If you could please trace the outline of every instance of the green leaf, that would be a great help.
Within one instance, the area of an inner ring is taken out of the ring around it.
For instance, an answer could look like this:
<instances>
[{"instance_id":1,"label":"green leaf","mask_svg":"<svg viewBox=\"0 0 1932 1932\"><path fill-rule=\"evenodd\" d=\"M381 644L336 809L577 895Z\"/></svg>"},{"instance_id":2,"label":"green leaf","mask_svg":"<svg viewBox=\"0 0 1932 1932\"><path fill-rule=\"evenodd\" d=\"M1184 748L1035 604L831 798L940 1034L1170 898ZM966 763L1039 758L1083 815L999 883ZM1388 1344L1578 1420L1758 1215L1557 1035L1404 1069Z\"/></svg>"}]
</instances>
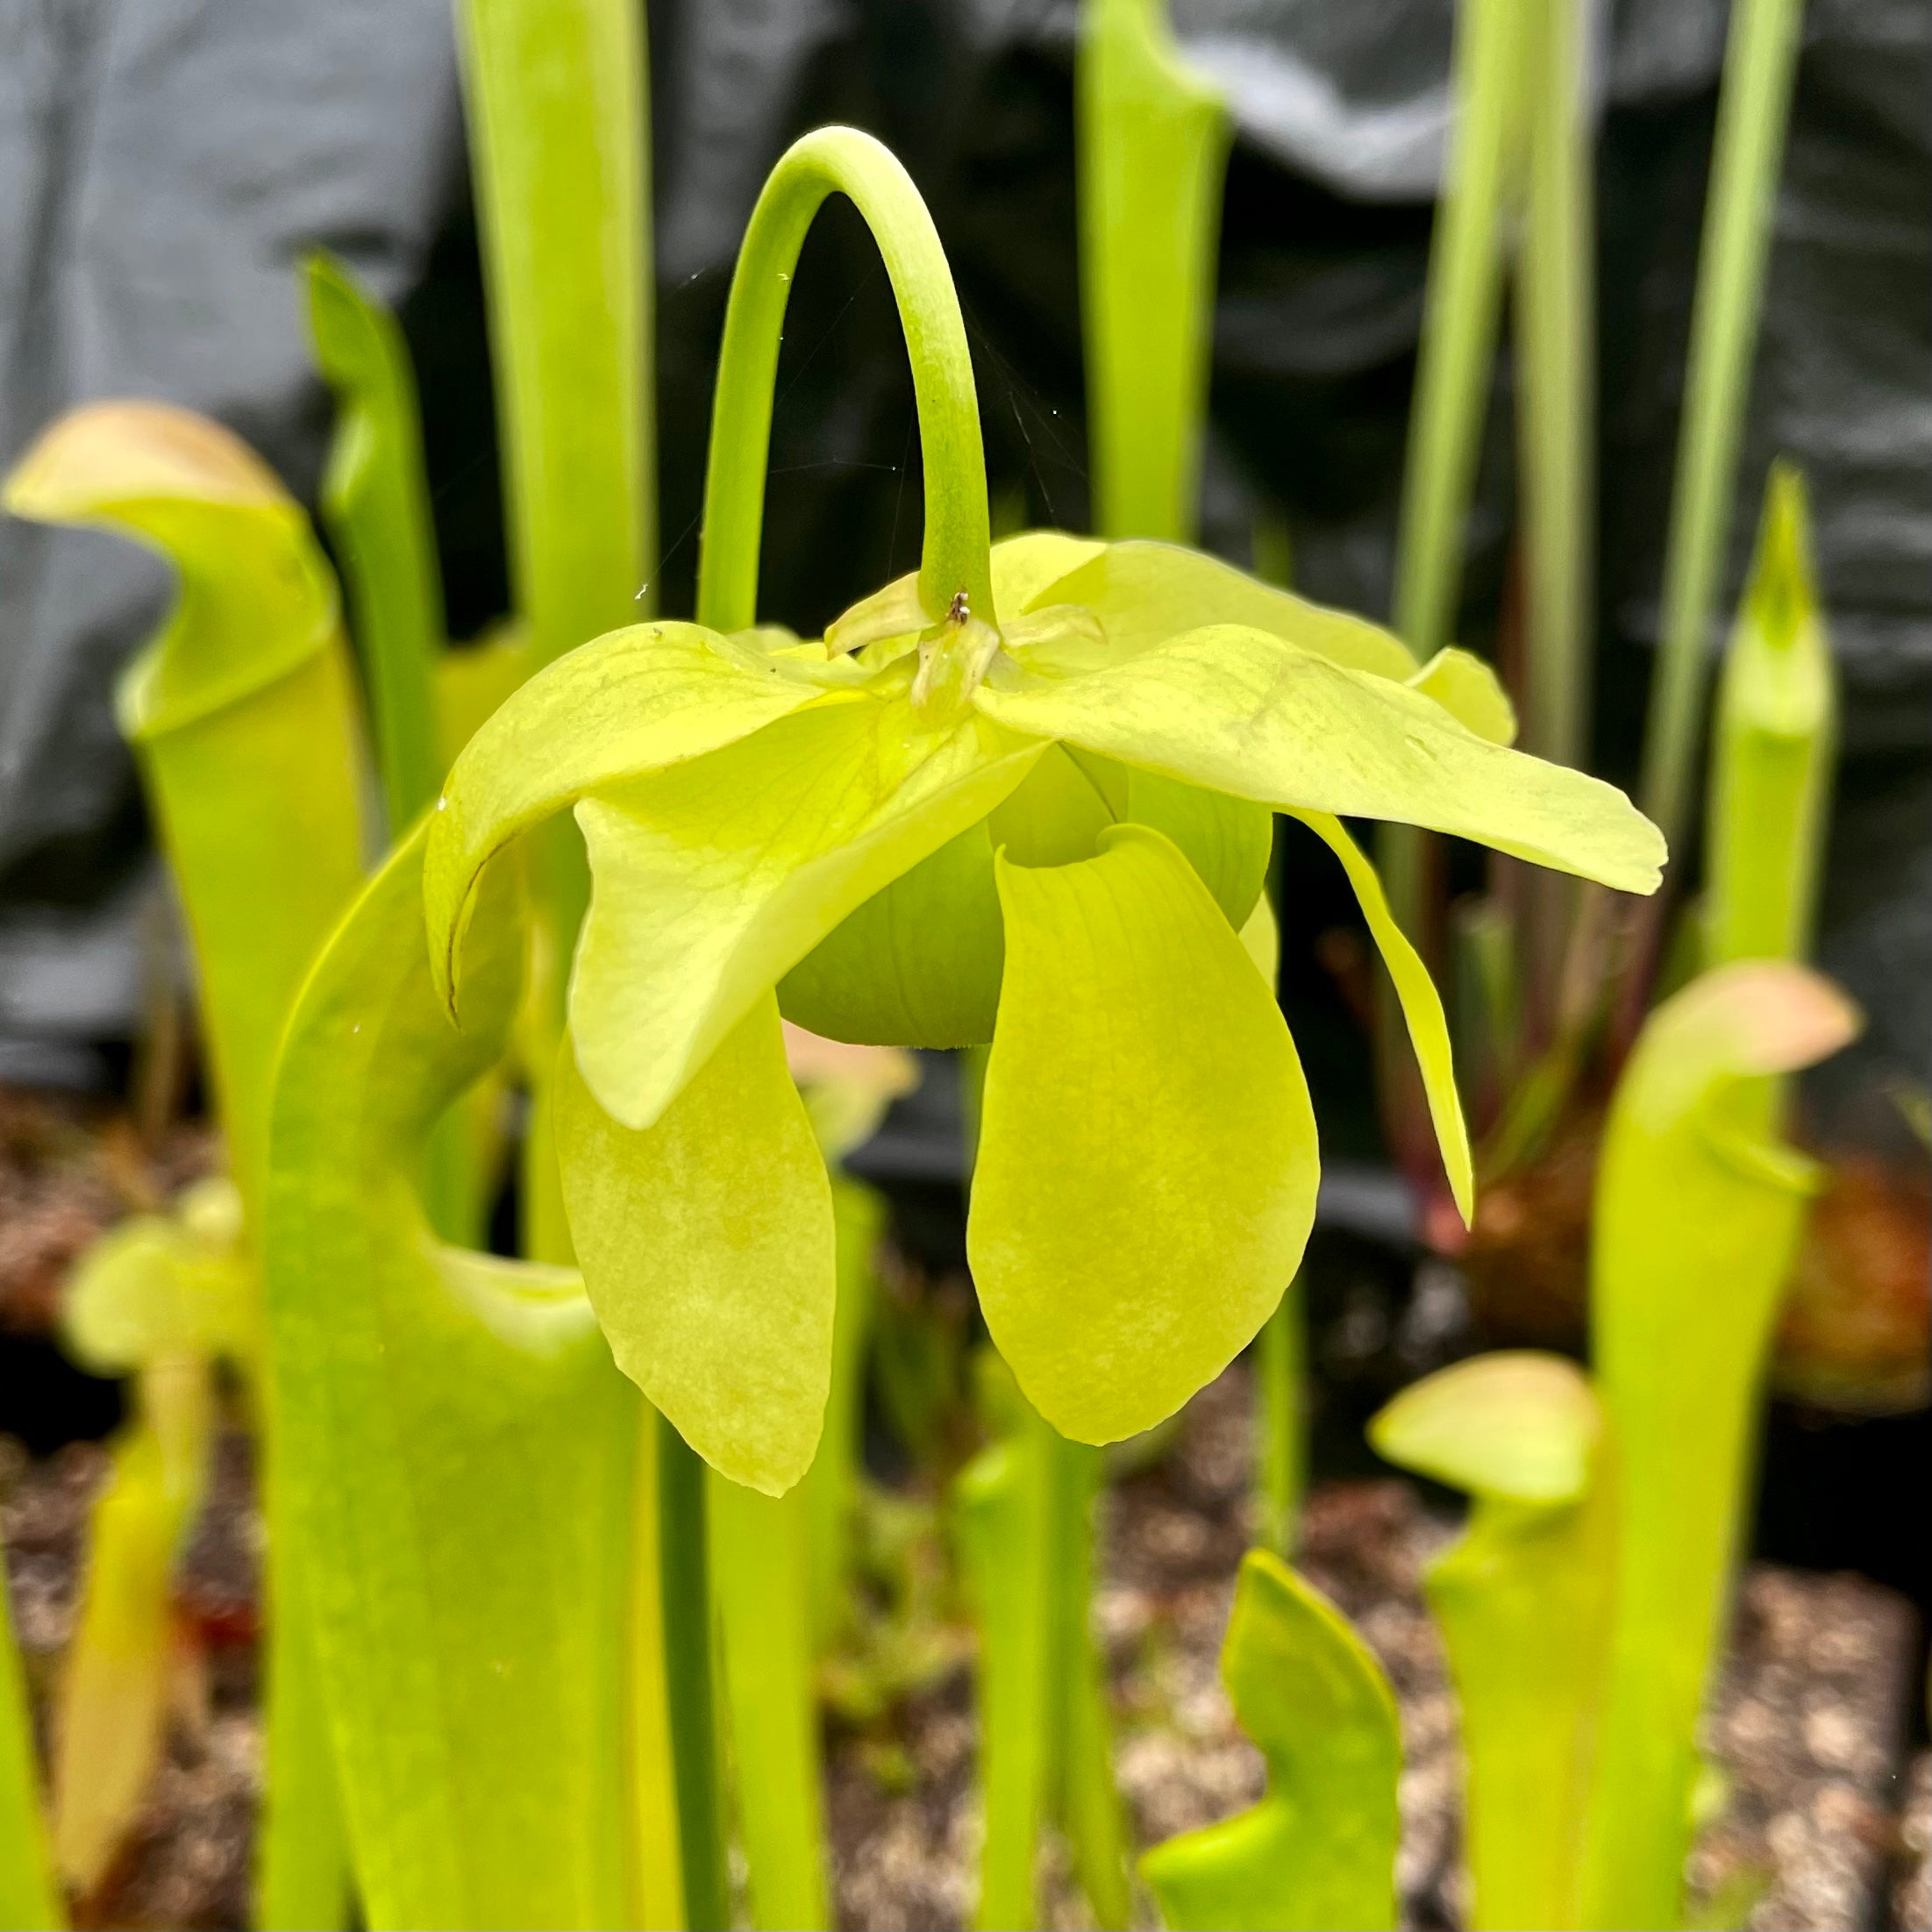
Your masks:
<instances>
[{"instance_id":1,"label":"green leaf","mask_svg":"<svg viewBox=\"0 0 1932 1932\"><path fill-rule=\"evenodd\" d=\"M711 1472L706 1481L710 1568L719 1629L738 1821L753 1925L760 1932L813 1932L830 1924L820 1779L818 1712L814 1691L810 1537L814 1524L810 1496L802 1487L773 1498Z\"/></svg>"},{"instance_id":2,"label":"green leaf","mask_svg":"<svg viewBox=\"0 0 1932 1932\"><path fill-rule=\"evenodd\" d=\"M1416 673L1415 662L1398 638L1365 619L1316 604L1240 572L1224 562L1174 544L1135 540L1110 544L1036 593L1029 608L1072 604L1091 610L1105 629L1104 648L1021 645L1025 664L1037 670L1094 668L1123 663L1203 626L1230 624L1258 630L1350 668L1404 681Z\"/></svg>"},{"instance_id":3,"label":"green leaf","mask_svg":"<svg viewBox=\"0 0 1932 1932\"><path fill-rule=\"evenodd\" d=\"M1097 1444L1151 1427L1220 1371L1257 1331L1296 1267L1311 1223L1319 1165L1313 1114L1293 1042L1239 938L1183 856L1158 831L1126 824L1103 833L1101 856L1079 864L1031 870L1002 859L996 871L1006 928L1005 979L988 1067L968 1230L968 1253L988 1328L1030 1401L1064 1435Z\"/></svg>"},{"instance_id":4,"label":"green leaf","mask_svg":"<svg viewBox=\"0 0 1932 1932\"><path fill-rule=\"evenodd\" d=\"M136 742L233 703L285 676L335 640L337 609L333 584L300 507L253 451L217 423L182 409L153 402L91 403L59 419L30 450L6 480L4 508L33 521L102 528L134 539L168 560L180 576L178 600L163 627L131 664L117 697L123 733Z\"/></svg>"},{"instance_id":5,"label":"green leaf","mask_svg":"<svg viewBox=\"0 0 1932 1932\"><path fill-rule=\"evenodd\" d=\"M161 403L95 403L60 419L34 446L7 482L5 505L21 517L105 528L160 551L179 574L179 595L166 621L123 674L117 706L187 913L219 1109L234 1177L251 1216L258 1209L274 1057L289 1008L319 944L361 880L363 758L356 692L338 628L334 584L300 508L253 453L217 423Z\"/></svg>"},{"instance_id":6,"label":"green leaf","mask_svg":"<svg viewBox=\"0 0 1932 1932\"><path fill-rule=\"evenodd\" d=\"M1528 1350L1486 1354L1437 1372L1406 1388L1379 1412L1369 1427L1370 1444L1385 1458L1432 1479L1472 1492L1523 1503L1557 1505L1576 1501L1586 1489L1601 1418L1586 1381L1574 1365L1561 1358Z\"/></svg>"},{"instance_id":7,"label":"green leaf","mask_svg":"<svg viewBox=\"0 0 1932 1932\"><path fill-rule=\"evenodd\" d=\"M145 1410L115 1444L109 1476L92 1512L82 1601L60 1686L52 1764L53 1853L63 1879L80 1894L93 1892L134 1822L163 1753L174 1654L173 1568L181 1541L202 1495L212 1404L206 1364L178 1361L144 1378L144 1395L171 1381L161 1407L169 1428Z\"/></svg>"},{"instance_id":8,"label":"green leaf","mask_svg":"<svg viewBox=\"0 0 1932 1932\"><path fill-rule=\"evenodd\" d=\"M1721 677L1715 727L1707 844L1708 872L1705 925L1710 964L1750 958L1802 959L1809 950L1836 735L1836 674L1814 582L1803 483L1795 469L1779 464L1770 476L1756 559Z\"/></svg>"},{"instance_id":9,"label":"green leaf","mask_svg":"<svg viewBox=\"0 0 1932 1932\"><path fill-rule=\"evenodd\" d=\"M610 788L578 806L595 885L576 959L569 1002L581 1075L605 1110L627 1126L647 1127L766 989L871 895L982 817L1019 783L1044 750L973 716L935 724L905 701L866 696L802 713L688 767Z\"/></svg>"},{"instance_id":10,"label":"green leaf","mask_svg":"<svg viewBox=\"0 0 1932 1932\"><path fill-rule=\"evenodd\" d=\"M0 1593L0 1921L25 1932L53 1932L66 1924L66 1916L55 1893L41 1812L41 1798L31 1708L5 1592Z\"/></svg>"},{"instance_id":11,"label":"green leaf","mask_svg":"<svg viewBox=\"0 0 1932 1932\"><path fill-rule=\"evenodd\" d=\"M1652 1013L1627 1065L1607 1122L1596 1185L1592 1261L1592 1355L1616 1463L1618 1568L1608 1688L1599 1736L1583 1925L1677 1924L1697 1761L1695 1735L1743 1526L1767 1350L1818 1171L1770 1130L1764 1082L1819 1060L1857 1031L1857 1012L1831 984L1793 965L1747 961L1708 972Z\"/></svg>"},{"instance_id":12,"label":"green leaf","mask_svg":"<svg viewBox=\"0 0 1932 1932\"><path fill-rule=\"evenodd\" d=\"M1452 1195L1466 1226L1474 1208L1474 1180L1471 1149L1455 1079L1449 1024L1436 986L1415 949L1394 921L1374 866L1331 814L1294 810L1290 815L1309 827L1331 848L1344 867L1394 987L1413 1044Z\"/></svg>"},{"instance_id":13,"label":"green leaf","mask_svg":"<svg viewBox=\"0 0 1932 1932\"><path fill-rule=\"evenodd\" d=\"M629 1871L634 1800L625 1687L632 1661L637 1446L646 1418L633 1390L617 1372L574 1274L440 1248L429 1235L416 1181L433 1123L501 1054L517 1007L524 947L510 873L484 885L471 946L467 1030L449 1027L422 942L422 830L372 883L321 957L291 1020L278 1089L265 1253L278 1424L270 1439L280 1539L296 1538L364 1913L373 1928L436 1925L634 1924Z\"/></svg>"},{"instance_id":14,"label":"green leaf","mask_svg":"<svg viewBox=\"0 0 1932 1932\"><path fill-rule=\"evenodd\" d=\"M1237 1716L1268 1762L1268 1793L1256 1807L1223 1822L1168 1841L1144 1855L1141 1870L1174 1932L1230 1928L1230 1932L1369 1932L1396 1924L1394 1869L1399 1828L1395 1800L1401 1751L1395 1704L1382 1671L1335 1608L1272 1553L1256 1550L1244 1559L1221 1666Z\"/></svg>"},{"instance_id":15,"label":"green leaf","mask_svg":"<svg viewBox=\"0 0 1932 1932\"><path fill-rule=\"evenodd\" d=\"M1044 1832L1057 1823L1065 1835L1078 1881L1100 1925L1125 1925L1129 1904L1101 1668L1087 1620L1092 1580L1093 1512L1105 1460L1095 1450L1064 1439L1024 1401L1005 1364L989 1349L975 1360L980 1406L993 1438L960 1473L953 1494L963 1575L977 1629L976 1694L980 1731L979 1781L985 1822L974 1923L990 1932L1037 1922L1037 1868Z\"/></svg>"},{"instance_id":16,"label":"green leaf","mask_svg":"<svg viewBox=\"0 0 1932 1932\"><path fill-rule=\"evenodd\" d=\"M1711 621L1726 569L1736 488L1785 139L1804 19L1802 0L1760 0L1730 11L1700 252L1665 554L1658 656L1651 680L1638 794L1645 809L1672 840L1688 823L1699 750Z\"/></svg>"},{"instance_id":17,"label":"green leaf","mask_svg":"<svg viewBox=\"0 0 1932 1932\"><path fill-rule=\"evenodd\" d=\"M581 1074L569 1036L560 1053L556 1090L558 1146L567 1208L588 1291L618 1365L719 1473L774 1497L790 1488L809 1468L818 1439L829 1385L836 1293L834 1230L828 1180L806 1111L787 1069L776 1004L767 993L752 1004L649 1130L625 1128L602 1110Z\"/></svg>"},{"instance_id":18,"label":"green leaf","mask_svg":"<svg viewBox=\"0 0 1932 1932\"><path fill-rule=\"evenodd\" d=\"M643 16L621 0L461 0L456 10L465 109L485 263L498 419L503 426L513 582L519 610L531 624L537 663L545 664L622 622L644 583L655 548L654 401L652 379L648 93Z\"/></svg>"},{"instance_id":19,"label":"green leaf","mask_svg":"<svg viewBox=\"0 0 1932 1932\"><path fill-rule=\"evenodd\" d=\"M1091 0L1082 8L1076 78L1081 295L1094 451L1094 518L1105 535L1191 539L1196 527L1201 433L1206 408L1220 190L1230 140L1230 119L1217 89L1188 68L1173 45L1161 0Z\"/></svg>"},{"instance_id":20,"label":"green leaf","mask_svg":"<svg viewBox=\"0 0 1932 1932\"><path fill-rule=\"evenodd\" d=\"M1476 1357L1411 1385L1371 1422L1370 1438L1379 1453L1404 1466L1473 1493L1466 1533L1429 1564L1425 1587L1445 1642L1460 1710L1465 1776L1465 1847L1475 1894L1472 1920L1478 1932L1577 1923L1584 1803L1604 1665L1609 1598L1615 1565L1614 1486L1597 1466L1601 1417L1581 1371L1565 1358L1523 1351Z\"/></svg>"},{"instance_id":21,"label":"green leaf","mask_svg":"<svg viewBox=\"0 0 1932 1932\"><path fill-rule=\"evenodd\" d=\"M319 367L337 396L338 417L321 490L322 512L347 581L392 839L401 835L433 798L446 766L439 755L432 675L444 645L445 615L421 444L415 381L401 327L334 255L317 250L305 262L310 323Z\"/></svg>"},{"instance_id":22,"label":"green leaf","mask_svg":"<svg viewBox=\"0 0 1932 1932\"><path fill-rule=\"evenodd\" d=\"M822 695L754 653L696 625L668 623L633 626L597 638L531 677L483 725L454 763L433 815L424 871L431 961L440 991L454 1003L462 932L479 876L491 858L513 838L601 786L689 761L745 737Z\"/></svg>"},{"instance_id":23,"label":"green leaf","mask_svg":"<svg viewBox=\"0 0 1932 1932\"><path fill-rule=\"evenodd\" d=\"M991 1932L1032 1924L1037 1910L1036 1873L1038 1849L1051 1803L1053 1632L1049 1615L1053 1497L1042 1465L1051 1451L1049 1428L1014 1390L1007 1367L989 1351L981 1352L982 1407L1000 1409L994 1437L961 1471L955 1484L954 1506L962 1579L978 1634L974 1690L980 1734L977 1773L983 1821L975 1925Z\"/></svg>"},{"instance_id":24,"label":"green leaf","mask_svg":"<svg viewBox=\"0 0 1932 1932\"><path fill-rule=\"evenodd\" d=\"M1660 838L1620 793L1602 782L1488 743L1464 728L1422 693L1336 664L1306 649L1251 628L1217 624L1179 637L1108 669L1056 680L996 670L973 698L983 712L1016 730L1058 738L1129 763L1276 808L1402 821L1469 838L1514 855L1638 893L1655 890L1664 854Z\"/></svg>"}]
</instances>

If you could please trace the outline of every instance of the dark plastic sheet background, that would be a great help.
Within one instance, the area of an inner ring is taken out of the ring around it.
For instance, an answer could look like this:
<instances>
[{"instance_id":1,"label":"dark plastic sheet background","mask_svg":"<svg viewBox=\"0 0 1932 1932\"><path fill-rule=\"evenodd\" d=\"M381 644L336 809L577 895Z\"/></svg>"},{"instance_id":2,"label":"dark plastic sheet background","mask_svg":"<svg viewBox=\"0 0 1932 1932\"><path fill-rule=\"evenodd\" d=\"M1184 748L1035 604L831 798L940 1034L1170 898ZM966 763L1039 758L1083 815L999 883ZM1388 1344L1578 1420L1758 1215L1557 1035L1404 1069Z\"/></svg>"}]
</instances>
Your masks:
<instances>
[{"instance_id":1,"label":"dark plastic sheet background","mask_svg":"<svg viewBox=\"0 0 1932 1932\"><path fill-rule=\"evenodd\" d=\"M10 459L62 407L93 396L155 395L214 412L257 445L299 493L313 490L328 415L308 365L292 264L311 241L337 247L403 307L420 366L453 623L472 631L506 601L487 369L446 0L0 0L0 457ZM1847 687L1845 753L1828 880L1824 960L1869 1007L1872 1032L1822 1089L1847 1131L1886 1130L1870 1094L1887 1068L1922 1074L1932 1051L1932 17L1919 0L1811 0L1732 550L1736 584L1771 454L1793 453L1812 476L1821 572ZM1027 0L666 0L652 6L666 610L688 610L710 373L731 257L762 173L796 132L835 118L869 127L898 149L928 195L956 267L973 334L996 488L1024 491L1030 517L1080 526L1086 515L1073 225L1070 4ZM1442 164L1451 13L1447 0L1174 0L1180 37L1228 90L1240 134L1228 182L1206 504L1209 545L1244 560L1258 503L1287 515L1301 588L1382 614L1434 189ZM160 568L112 540L0 523L0 1073L87 1078L92 1044L126 1035L137 1009L143 908L154 891L139 802L108 709L111 681L165 594ZM1601 479L1598 760L1628 776L1642 712L1725 10L1718 0L1624 0L1599 20ZM856 221L832 218L813 237L794 300L774 457L764 593L767 614L809 629L916 556L920 508L909 395L886 287ZM1337 1151L1366 1146L1358 1043L1307 942L1347 913L1337 881L1297 849L1288 886L1288 995ZM1513 490L1507 383L1499 381L1467 580L1464 638L1479 645L1494 627Z\"/></svg>"}]
</instances>

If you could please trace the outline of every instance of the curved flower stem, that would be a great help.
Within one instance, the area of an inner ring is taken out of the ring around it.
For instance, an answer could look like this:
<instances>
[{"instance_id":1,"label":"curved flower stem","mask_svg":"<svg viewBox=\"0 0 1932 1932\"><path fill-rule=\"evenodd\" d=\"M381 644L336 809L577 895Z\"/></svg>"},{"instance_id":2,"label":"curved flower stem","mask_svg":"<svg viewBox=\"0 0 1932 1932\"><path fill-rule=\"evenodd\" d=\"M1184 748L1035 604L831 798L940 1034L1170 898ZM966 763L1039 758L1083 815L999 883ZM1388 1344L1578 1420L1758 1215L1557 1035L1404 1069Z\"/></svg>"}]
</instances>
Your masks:
<instances>
[{"instance_id":1,"label":"curved flower stem","mask_svg":"<svg viewBox=\"0 0 1932 1932\"><path fill-rule=\"evenodd\" d=\"M696 608L698 622L727 632L755 623L759 545L776 367L793 272L807 231L826 197L842 192L857 206L879 246L896 301L910 360L922 443L925 515L919 590L928 618L937 622L962 589L976 618L996 624L990 575L987 495L975 384L956 290L931 217L906 170L881 143L856 130L832 126L802 137L782 156L760 194L741 248L728 306L712 420Z\"/></svg>"},{"instance_id":2,"label":"curved flower stem","mask_svg":"<svg viewBox=\"0 0 1932 1932\"><path fill-rule=\"evenodd\" d=\"M830 194L842 192L855 204L877 241L894 290L910 359L923 447L925 519L919 595L929 618L937 621L962 591L975 618L995 624L987 486L975 385L958 296L931 217L905 169L878 140L852 129L825 128L796 141L774 168L751 217L730 294L712 420L696 606L698 622L727 632L755 623L763 506L777 363L793 272L810 223ZM709 1643L703 1471L694 1452L667 1423L659 1444L667 1657L672 1694L688 1922L694 1928L723 1923L726 1907L710 1690L715 1665ZM768 1817L762 1842L802 1843L816 1820ZM792 1881L807 1887L811 1873L753 1873L753 1891ZM783 1804L769 1791L759 1801Z\"/></svg>"}]
</instances>

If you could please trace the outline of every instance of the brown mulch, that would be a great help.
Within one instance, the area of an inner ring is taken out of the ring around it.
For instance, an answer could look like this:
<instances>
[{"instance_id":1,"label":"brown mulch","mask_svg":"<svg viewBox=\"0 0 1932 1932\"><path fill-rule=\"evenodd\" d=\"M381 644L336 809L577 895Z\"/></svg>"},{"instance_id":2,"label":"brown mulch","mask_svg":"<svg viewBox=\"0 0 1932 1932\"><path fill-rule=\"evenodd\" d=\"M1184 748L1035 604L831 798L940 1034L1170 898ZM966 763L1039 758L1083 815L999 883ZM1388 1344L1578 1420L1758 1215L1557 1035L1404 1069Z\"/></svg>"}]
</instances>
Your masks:
<instances>
[{"instance_id":1,"label":"brown mulch","mask_svg":"<svg viewBox=\"0 0 1932 1932\"><path fill-rule=\"evenodd\" d=\"M84 1099L0 1086L0 1327L42 1334L55 1325L61 1287L71 1265L102 1231L131 1213L160 1209L187 1184L209 1171L215 1157L212 1136L200 1125L176 1122L149 1144L138 1134L125 1115Z\"/></svg>"},{"instance_id":2,"label":"brown mulch","mask_svg":"<svg viewBox=\"0 0 1932 1932\"><path fill-rule=\"evenodd\" d=\"M1729 1798L1693 1858L1693 1885L1710 1921L1772 1928L1857 1928L1874 1922L1881 1893L1894 1886L1896 1924L1925 1925L1927 1775L1921 1757L1902 1829L1898 1755L1911 1614L1898 1598L1859 1579L1755 1566L1747 1576L1709 1744L1729 1775ZM1095 1618L1112 1679L1117 1720L1116 1773L1137 1844L1227 1815L1260 1793L1261 1761L1234 1723L1218 1678L1217 1656L1235 1570L1247 1541L1248 1382L1237 1366L1192 1404L1170 1455L1116 1484L1106 1506ZM225 1437L209 1509L185 1562L178 1599L184 1659L166 1760L125 1852L82 1922L135 1927L241 1928L246 1922L248 1844L260 1772L253 1674L254 1522L245 1442ZM883 1722L833 1729L826 1799L839 1923L863 1932L969 1923L977 1822L972 1777L975 1738L967 1674L939 1644L925 1686L902 1695ZM1401 1705L1406 1749L1400 1881L1406 1922L1419 1928L1460 1924L1455 1711L1420 1592L1421 1568L1452 1532L1404 1482L1331 1485L1315 1493L1307 1514L1302 1568L1344 1608L1389 1672ZM44 1700L71 1627L86 1515L105 1462L100 1450L76 1446L37 1464L0 1457L0 1511L17 1627L32 1680ZM1088 1921L1049 1848L1049 1923L1072 1928Z\"/></svg>"}]
</instances>

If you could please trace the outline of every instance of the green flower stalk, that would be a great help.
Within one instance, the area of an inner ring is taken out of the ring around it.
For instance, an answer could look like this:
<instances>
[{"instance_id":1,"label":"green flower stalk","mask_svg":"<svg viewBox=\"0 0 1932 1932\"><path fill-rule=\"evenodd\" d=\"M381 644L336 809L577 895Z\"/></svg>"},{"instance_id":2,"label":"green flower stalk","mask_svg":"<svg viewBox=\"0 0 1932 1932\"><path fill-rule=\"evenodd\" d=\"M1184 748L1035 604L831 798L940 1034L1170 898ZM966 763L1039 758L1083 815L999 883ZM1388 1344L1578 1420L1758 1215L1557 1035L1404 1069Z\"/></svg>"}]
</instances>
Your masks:
<instances>
[{"instance_id":1,"label":"green flower stalk","mask_svg":"<svg viewBox=\"0 0 1932 1932\"><path fill-rule=\"evenodd\" d=\"M1401 1750L1395 1703L1382 1670L1336 1608L1273 1553L1257 1550L1244 1560L1222 1658L1222 1671L1237 1717L1267 1761L1268 1789L1259 1804L1218 1824L1167 1841L1144 1856L1141 1870L1174 1932L1379 1932L1396 1924L1394 1862L1400 1830L1396 1798Z\"/></svg>"},{"instance_id":2,"label":"green flower stalk","mask_svg":"<svg viewBox=\"0 0 1932 1932\"><path fill-rule=\"evenodd\" d=\"M1471 1921L1477 1930L1576 1926L1586 1788L1602 1672L1614 1550L1615 1501L1600 1449L1602 1419L1583 1373L1562 1358L1517 1351L1475 1358L1427 1378L1399 1394L1370 1424L1371 1443L1388 1460L1469 1492L1474 1499L1465 1534L1429 1565L1426 1593L1444 1634L1460 1710L1465 1776L1465 1852L1475 1892Z\"/></svg>"},{"instance_id":3,"label":"green flower stalk","mask_svg":"<svg viewBox=\"0 0 1932 1932\"><path fill-rule=\"evenodd\" d=\"M1171 1413L1251 1338L1295 1269L1311 1221L1318 1167L1314 1123L1293 1040L1238 936L1260 892L1273 809L1308 823L1344 864L1401 989L1458 1199L1468 1210L1470 1165L1440 1002L1340 815L1419 823L1637 893L1655 888L1664 852L1656 833L1614 788L1492 743L1457 714L1485 715L1494 685L1460 652L1418 668L1394 638L1180 548L1030 533L991 548L976 401L958 301L923 204L886 150L852 130L821 130L787 153L753 211L728 312L709 479L699 624L644 624L600 638L531 679L460 757L432 817L424 875L432 970L453 1013L460 1009L464 927L485 866L512 839L572 805L589 848L594 894L574 961L558 1109L565 1195L588 1288L620 1363L698 1451L731 1479L780 1494L810 1464L829 1379L835 1281L824 1167L785 1068L778 1015L848 1041L990 1047L968 1249L988 1327L1031 1402L1062 1434L1095 1444L1134 1434ZM835 189L851 196L878 236L904 322L921 417L927 517L921 570L864 600L809 644L750 628L779 323L805 226Z\"/></svg>"},{"instance_id":4,"label":"green flower stalk","mask_svg":"<svg viewBox=\"0 0 1932 1932\"><path fill-rule=\"evenodd\" d=\"M1746 961L1710 971L1653 1012L1627 1066L1608 1116L1597 1183L1592 1264L1592 1353L1615 1465L1616 1577L1586 1851L1581 1924L1592 1928L1677 1926L1697 1762L1695 1732L1722 1629L1744 1516L1768 1344L1818 1170L1774 1135L1764 1104L1765 1081L1813 1064L1847 1043L1858 1023L1849 1001L1814 973L1782 962Z\"/></svg>"},{"instance_id":5,"label":"green flower stalk","mask_svg":"<svg viewBox=\"0 0 1932 1932\"><path fill-rule=\"evenodd\" d=\"M436 795L445 767L439 756L433 680L446 631L441 586L423 464L414 375L399 325L336 258L319 251L305 263L310 320L319 366L339 400L339 417L321 489L321 514L339 556L350 595L390 838L399 838Z\"/></svg>"}]
</instances>

